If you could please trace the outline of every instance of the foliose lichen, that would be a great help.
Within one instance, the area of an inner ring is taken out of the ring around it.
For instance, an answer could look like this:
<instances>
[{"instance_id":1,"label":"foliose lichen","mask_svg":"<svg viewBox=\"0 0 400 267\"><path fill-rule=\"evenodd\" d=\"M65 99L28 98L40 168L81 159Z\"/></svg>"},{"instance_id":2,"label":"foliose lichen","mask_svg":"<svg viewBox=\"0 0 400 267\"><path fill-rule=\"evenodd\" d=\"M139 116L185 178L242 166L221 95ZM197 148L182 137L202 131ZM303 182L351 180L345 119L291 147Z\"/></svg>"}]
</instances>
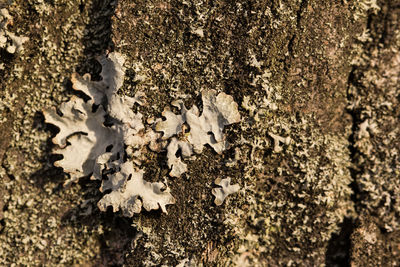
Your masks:
<instances>
[{"instance_id":1,"label":"foliose lichen","mask_svg":"<svg viewBox=\"0 0 400 267\"><path fill-rule=\"evenodd\" d=\"M94 179L102 180L103 176L107 179L102 181L101 191L112 189L111 193L105 195L98 203L99 208L104 211L108 206L113 206L114 211L121 209L124 215L130 216L141 211L142 206L147 210L156 209L160 206L165 213L165 206L175 201L168 189L161 191L164 185L160 183L149 183L143 180L143 172L130 161L125 162L124 157L134 158L135 154L127 155L124 146L129 146L139 149L148 144L158 136L154 134L145 134L141 113L134 113L131 108L140 98L122 97L117 95L116 90L122 85L124 76L123 64L124 60L121 54L111 53L108 57L104 56L99 60L102 66L101 81L91 81L89 73L81 77L74 73L72 80L74 89L84 92L91 99L86 102L80 98L74 97L69 101L62 104L60 109L61 115L54 109L44 112L46 122L53 124L60 128L60 132L53 138L53 143L59 146L54 152L63 155L63 159L56 162L57 166L61 167L71 176L71 180L75 180L81 177L90 175ZM135 160L140 164L141 160Z\"/></svg>"},{"instance_id":2,"label":"foliose lichen","mask_svg":"<svg viewBox=\"0 0 400 267\"><path fill-rule=\"evenodd\" d=\"M227 196L236 192L239 191L240 187L237 183L232 185L230 184L231 180L231 178L227 178L223 179L218 178L215 181L216 186L217 185L221 187L217 188L213 188L212 193L215 197L215 201L214 202L217 206L222 205L223 202Z\"/></svg>"},{"instance_id":3,"label":"foliose lichen","mask_svg":"<svg viewBox=\"0 0 400 267\"><path fill-rule=\"evenodd\" d=\"M124 59L122 55L117 53L111 53L107 56L103 56L99 60L102 66L101 81L92 81L89 74L82 75L73 74L72 78L73 88L86 94L90 99L86 102L81 98L74 96L67 102L61 104L59 111L54 108L44 112L45 121L58 127L60 131L53 139L53 143L58 146L53 152L63 155L63 159L57 161L55 165L63 168L65 172L69 173L71 179L67 183L75 181L81 177L86 176L103 181L99 191L106 193L98 203L99 210L105 211L108 206L112 206L115 212L122 210L123 215L130 217L141 211L142 207L148 211L159 208L167 214L166 205L176 203L169 188L160 182L149 183L143 179L144 170L140 167L142 160L142 151L148 147L153 151L160 152L163 148L167 150L167 164L171 169L170 176L178 177L187 170L187 166L178 156L180 150L182 158L189 158L194 153L201 153L205 144L211 146L217 153L221 153L228 146L223 133L224 126L241 121L238 106L229 95L222 93L217 94L216 90L206 90L202 93L203 111L201 115L197 106L187 109L180 100L174 101L173 105L179 107L182 112L179 116L166 109L163 114L166 120L157 119L145 126L142 121L143 114L133 112L132 108L135 104L144 105L144 94L139 92L133 97L121 96L116 93L123 83L124 77ZM156 130L165 133L162 137Z\"/></svg>"}]
</instances>

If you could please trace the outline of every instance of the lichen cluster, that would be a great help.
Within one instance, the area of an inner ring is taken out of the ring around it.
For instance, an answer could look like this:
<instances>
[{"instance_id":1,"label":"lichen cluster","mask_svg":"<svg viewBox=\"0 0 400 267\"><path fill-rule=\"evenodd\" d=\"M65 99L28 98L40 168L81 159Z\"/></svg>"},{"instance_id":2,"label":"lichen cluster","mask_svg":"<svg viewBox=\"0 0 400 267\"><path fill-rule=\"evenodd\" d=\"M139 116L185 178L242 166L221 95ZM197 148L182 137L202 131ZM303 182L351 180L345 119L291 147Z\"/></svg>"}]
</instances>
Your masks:
<instances>
[{"instance_id":1,"label":"lichen cluster","mask_svg":"<svg viewBox=\"0 0 400 267\"><path fill-rule=\"evenodd\" d=\"M215 90L210 90L202 93L203 112L200 116L198 107L194 105L190 110L186 109L183 103L175 100L172 104L181 110L181 115L176 115L168 110L164 110L163 115L167 120L156 123L156 130L164 133L163 138L167 139L180 134L184 136L178 141L175 136L168 146L168 166L172 169L169 175L178 177L187 170L186 164L180 161L175 155L181 149L183 157L189 157L194 153L201 153L206 144L212 147L219 154L227 148L227 143L224 137L223 130L226 125L229 125L240 121L240 115L238 111L238 106L234 101L232 97L224 93L217 94Z\"/></svg>"},{"instance_id":2,"label":"lichen cluster","mask_svg":"<svg viewBox=\"0 0 400 267\"><path fill-rule=\"evenodd\" d=\"M146 145L152 141L141 132L144 128L140 113L134 113L130 108L139 100L126 96L122 97L117 95L116 91L121 87L124 77L123 65L124 61L123 57L116 53L112 53L99 60L102 66L101 78L100 82L91 81L90 75L81 76L73 75L73 89L83 91L91 99L86 102L81 98L73 97L70 101L63 103L60 109L61 115L58 115L55 109L43 113L47 122L53 124L60 128L60 132L53 138L53 142L60 147L53 152L63 154L63 159L56 163L71 175L71 179L77 179L91 174L94 179L102 180L102 176L106 177L101 186L101 191L112 190L99 201L98 205L101 210L105 211L108 206L112 206L115 212L119 210L126 216L130 216L141 211L142 206L149 211L160 207L166 213L165 205L174 204L174 199L168 189L160 190L164 187L162 183L149 183L143 180L143 172L133 166L132 162L124 162L126 155L124 145L136 148L140 150ZM129 157L136 157L134 151Z\"/></svg>"},{"instance_id":3,"label":"lichen cluster","mask_svg":"<svg viewBox=\"0 0 400 267\"><path fill-rule=\"evenodd\" d=\"M155 150L160 151L163 147L162 143L157 144L159 137L151 125L145 128L142 122L142 114L133 112L132 107L137 103L143 103L138 92L137 97L119 96L116 92L123 85L124 75L124 57L116 52L98 59L102 66L101 81L92 81L89 74L82 76L74 74L72 78L73 88L86 94L90 99L85 102L82 98L74 97L69 101L62 104L59 110L60 115L55 108L44 112L45 121L58 127L60 131L53 139L53 143L59 146L53 152L63 155L63 159L56 162L56 166L62 167L64 171L70 174L72 180L91 175L93 179L102 180L100 191L107 192L98 203L100 210L105 211L108 206L112 206L115 213L120 210L126 216L131 217L136 213L140 213L142 206L148 211L159 208L166 213L166 205L175 203L175 198L170 194L170 189L160 182L151 183L144 180L143 175L144 171L140 169L142 152L148 145ZM181 115L176 115L168 111L164 111L165 121L158 121L154 127L158 131L162 131L164 141L181 133L187 135L187 141L178 140L174 137L168 145L168 166L172 168L170 176L180 176L186 169L186 164L180 161L176 154L181 149L183 157L190 157L194 152L201 153L205 144L209 145L220 154L226 147L223 131L224 126L240 121L240 116L233 98L223 93L217 95L215 89L203 92L203 111L201 117L198 109L195 105L188 111L180 101L173 104L181 107ZM187 133L181 132L185 123L191 130ZM218 197L218 203L222 205L222 201Z\"/></svg>"}]
</instances>

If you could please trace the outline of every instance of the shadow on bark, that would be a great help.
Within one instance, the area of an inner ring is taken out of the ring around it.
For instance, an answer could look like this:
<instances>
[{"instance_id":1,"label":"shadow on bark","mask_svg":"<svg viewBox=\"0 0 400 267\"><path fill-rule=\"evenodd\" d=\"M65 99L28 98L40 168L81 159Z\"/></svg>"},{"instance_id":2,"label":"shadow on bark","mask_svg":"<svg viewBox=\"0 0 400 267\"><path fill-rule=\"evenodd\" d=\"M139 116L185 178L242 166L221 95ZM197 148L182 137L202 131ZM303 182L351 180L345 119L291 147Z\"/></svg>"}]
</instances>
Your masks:
<instances>
[{"instance_id":1,"label":"shadow on bark","mask_svg":"<svg viewBox=\"0 0 400 267\"><path fill-rule=\"evenodd\" d=\"M131 225L131 220L120 216L109 210L105 213L98 211L96 204L101 197L101 192L97 189L101 186L99 181L92 181L88 177L82 178L78 181L84 203L77 203L64 213L62 220L62 224L77 227L85 226L96 232L96 229L101 229L102 233L98 235L101 250L98 262L92 262L93 266L122 266L126 260L124 258L127 251L131 250L131 243L138 232ZM85 29L85 34L83 38L84 48L83 56L80 60L79 64L76 68L77 72L81 74L87 73L91 74L93 80L100 80L101 66L96 59L99 56L114 49L111 33L112 17L114 14L117 1L111 0L93 0L90 7L82 0L79 7L82 13L84 9L90 9L89 14L90 20ZM52 154L52 149L55 147L51 140L59 131L57 127L45 123L43 114L39 112L35 115L34 122L34 128L51 133L51 137L44 145L45 156L42 162L43 167L31 176L36 181L35 185L42 188L51 181L59 184L53 190L53 194L65 189L63 185L66 179L66 175L62 169L54 166L54 162L62 158L62 156ZM73 89L69 76L65 78L64 85L64 89L72 94L85 98Z\"/></svg>"},{"instance_id":2,"label":"shadow on bark","mask_svg":"<svg viewBox=\"0 0 400 267\"><path fill-rule=\"evenodd\" d=\"M337 234L333 234L329 242L326 254L325 263L327 267L343 267L350 266L351 246L351 241L350 237L353 232L354 228L354 222L350 218L346 218L341 225L341 231Z\"/></svg>"}]
</instances>

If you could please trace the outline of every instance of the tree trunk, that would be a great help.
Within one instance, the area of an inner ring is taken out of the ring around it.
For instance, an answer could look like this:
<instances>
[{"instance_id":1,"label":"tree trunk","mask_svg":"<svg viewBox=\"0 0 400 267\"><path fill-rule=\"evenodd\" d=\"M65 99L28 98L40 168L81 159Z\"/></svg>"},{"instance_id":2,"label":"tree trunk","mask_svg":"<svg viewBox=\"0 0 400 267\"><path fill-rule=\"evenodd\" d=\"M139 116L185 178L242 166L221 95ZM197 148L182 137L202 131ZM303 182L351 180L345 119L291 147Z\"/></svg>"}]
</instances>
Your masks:
<instances>
[{"instance_id":1,"label":"tree trunk","mask_svg":"<svg viewBox=\"0 0 400 267\"><path fill-rule=\"evenodd\" d=\"M7 42L0 50L0 115L0 236L0 265L15 265L172 266L328 266L393 266L399 264L400 196L400 87L399 25L400 2L387 0L339 1L202 1L91 0L86 2L59 0L18 0L0 4L11 16L0 16L0 37L5 36ZM99 182L84 178L67 187L62 186L68 175L52 165L60 156L53 155L51 139L58 131L56 127L44 123L42 111L59 105L77 94L71 87L71 73L90 73L93 79L98 81L101 68L95 57L115 50L125 56L125 81L118 94L130 96L143 91L147 104L134 108L143 114L143 119L161 118L165 108L175 111L171 103L180 98L188 109L195 105L202 111L201 91L213 89L231 95L239 107L241 122L225 127L224 134L230 148L218 155L210 146L186 162L189 170L179 178L170 177L165 153L148 152L144 161L145 181L167 183L177 203L167 206L168 215L159 210L139 213L130 219L112 211L101 212L96 205L102 195ZM221 206L215 206L212 191L215 179L229 177L242 188L237 193L229 195ZM10 54L12 39L5 31L29 38L20 50Z\"/></svg>"}]
</instances>

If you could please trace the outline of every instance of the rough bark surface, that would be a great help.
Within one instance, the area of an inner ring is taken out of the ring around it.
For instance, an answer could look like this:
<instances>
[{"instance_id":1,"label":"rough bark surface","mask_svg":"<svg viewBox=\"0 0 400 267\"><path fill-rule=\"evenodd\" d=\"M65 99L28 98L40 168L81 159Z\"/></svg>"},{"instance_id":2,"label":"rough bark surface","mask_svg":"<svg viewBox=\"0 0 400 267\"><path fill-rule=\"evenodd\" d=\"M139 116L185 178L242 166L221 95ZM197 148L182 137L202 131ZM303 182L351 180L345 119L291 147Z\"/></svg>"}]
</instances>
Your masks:
<instances>
[{"instance_id":1,"label":"rough bark surface","mask_svg":"<svg viewBox=\"0 0 400 267\"><path fill-rule=\"evenodd\" d=\"M370 14L366 27L364 38L360 38L356 45L360 55L354 63L353 69L349 78L349 90L350 110L354 120L352 140L352 148L354 165L353 176L355 180L355 201L358 215L354 232L351 237L353 248L351 256L353 266L399 266L400 252L399 220L400 210L399 204L400 198L400 160L399 156L400 148L400 141L399 137L400 129L400 86L399 82L400 72L400 41L399 37L400 7L400 1L379 1L380 10L376 15Z\"/></svg>"},{"instance_id":2,"label":"rough bark surface","mask_svg":"<svg viewBox=\"0 0 400 267\"><path fill-rule=\"evenodd\" d=\"M286 266L395 266L399 264L400 222L400 137L400 55L400 1L337 1L222 1L200 1L64 0L17 0L0 2L0 8L7 9L12 18L5 27L15 34L29 37L22 52L12 54L0 47L0 265L176 266ZM98 189L101 183L84 178L68 187L63 186L67 174L52 166L58 156L51 154L51 137L59 130L44 123L42 110L59 105L74 95L70 80L73 72L88 73L99 80L100 66L94 58L108 51L117 51L125 56L126 78L119 94L133 96L137 91L145 94L146 105L135 108L147 118L160 118L162 112L173 100L182 99L188 108L195 104L201 108L201 92L210 88L231 95L238 104L242 119L240 123L226 127L225 133L231 148L219 155L208 146L195 159L186 161L189 171L180 178L169 177L165 153L147 153L145 164L145 179L152 182L167 181L176 203L167 207L168 215L158 211L144 212L128 219L117 213L99 211L96 204L102 195ZM240 192L229 196L221 206L216 206L211 192L215 178L228 178L241 186ZM290 142L280 143L275 136L290 137Z\"/></svg>"}]
</instances>

